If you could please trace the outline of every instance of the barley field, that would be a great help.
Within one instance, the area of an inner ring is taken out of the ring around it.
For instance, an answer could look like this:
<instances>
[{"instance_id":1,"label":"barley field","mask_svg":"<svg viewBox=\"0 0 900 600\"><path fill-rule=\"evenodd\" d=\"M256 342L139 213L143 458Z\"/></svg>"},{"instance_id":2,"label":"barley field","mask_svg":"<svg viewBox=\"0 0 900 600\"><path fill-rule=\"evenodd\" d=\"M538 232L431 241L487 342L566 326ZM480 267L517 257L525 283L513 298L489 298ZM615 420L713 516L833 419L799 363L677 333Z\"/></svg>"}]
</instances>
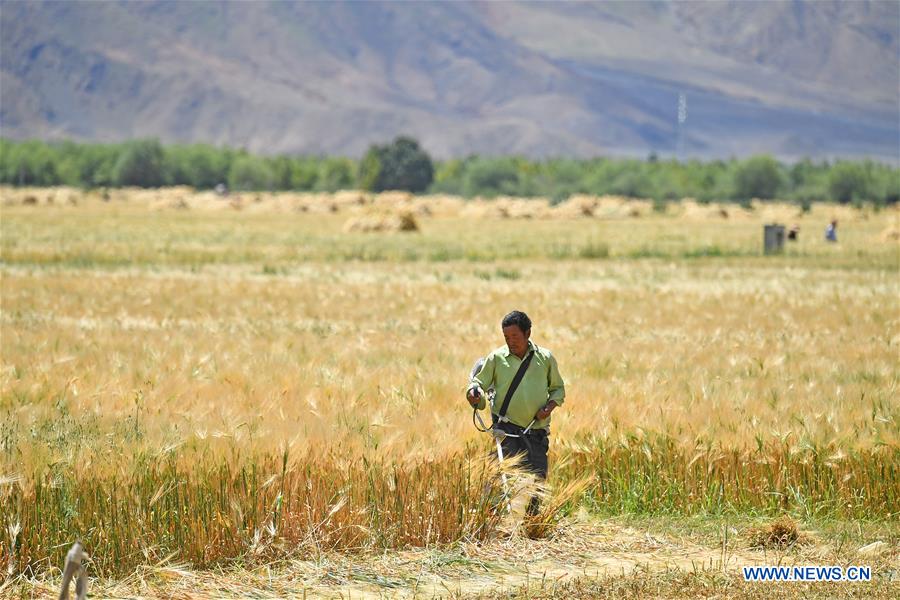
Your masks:
<instances>
[{"instance_id":1,"label":"barley field","mask_svg":"<svg viewBox=\"0 0 900 600\"><path fill-rule=\"evenodd\" d=\"M254 568L296 559L317 560L490 546L509 533L496 510L496 465L485 459L492 444L475 430L463 393L473 361L503 343L499 321L511 309L525 310L534 321L533 340L554 351L567 384L567 403L553 414L550 481L534 544L573 543L568 528L641 517L675 523L757 523L787 515L801 524L851 524L860 546L872 532L888 544L879 564L895 570L900 529L900 211L815 205L806 213L782 203L749 207L576 198L555 207L542 200L467 201L445 197L249 194L224 199L183 189L97 192L3 188L0 421L0 586L24 595L46 594L69 545L78 537L90 552L92 575L134 591L136 573L162 565L184 574ZM762 256L762 224L775 221L800 225L800 238L779 255ZM388 577L378 573L357 577L375 590L397 590ZM826 244L821 233L832 218L839 219L839 243ZM876 589L890 598L894 582Z\"/></svg>"}]
</instances>

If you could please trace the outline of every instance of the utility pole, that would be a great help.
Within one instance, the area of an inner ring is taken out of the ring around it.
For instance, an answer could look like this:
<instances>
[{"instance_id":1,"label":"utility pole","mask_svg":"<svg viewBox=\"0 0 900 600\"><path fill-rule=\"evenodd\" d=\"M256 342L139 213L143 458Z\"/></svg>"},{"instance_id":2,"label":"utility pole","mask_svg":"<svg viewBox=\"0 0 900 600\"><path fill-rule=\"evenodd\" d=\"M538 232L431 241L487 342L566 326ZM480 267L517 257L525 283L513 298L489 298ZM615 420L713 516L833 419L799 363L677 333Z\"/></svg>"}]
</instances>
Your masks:
<instances>
[{"instance_id":1,"label":"utility pole","mask_svg":"<svg viewBox=\"0 0 900 600\"><path fill-rule=\"evenodd\" d=\"M676 158L679 162L683 160L684 142L684 134L685 124L688 114L687 95L683 92L679 92L678 98L677 119L677 127Z\"/></svg>"}]
</instances>

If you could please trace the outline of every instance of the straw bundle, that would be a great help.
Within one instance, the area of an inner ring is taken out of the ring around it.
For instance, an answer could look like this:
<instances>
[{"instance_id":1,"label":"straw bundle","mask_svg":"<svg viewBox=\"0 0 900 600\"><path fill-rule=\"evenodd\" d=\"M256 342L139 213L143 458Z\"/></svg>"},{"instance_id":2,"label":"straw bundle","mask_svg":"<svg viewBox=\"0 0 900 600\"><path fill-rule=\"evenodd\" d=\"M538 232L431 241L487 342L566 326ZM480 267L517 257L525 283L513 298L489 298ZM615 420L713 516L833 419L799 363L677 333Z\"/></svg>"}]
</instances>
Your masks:
<instances>
[{"instance_id":1,"label":"straw bundle","mask_svg":"<svg viewBox=\"0 0 900 600\"><path fill-rule=\"evenodd\" d=\"M86 196L82 191L70 187L62 186L46 188L0 186L0 203L5 206L24 205L28 206L51 205L58 204L75 206Z\"/></svg>"},{"instance_id":2,"label":"straw bundle","mask_svg":"<svg viewBox=\"0 0 900 600\"><path fill-rule=\"evenodd\" d=\"M372 203L372 196L364 192L353 190L342 190L332 194L329 200L332 204L338 207L361 206Z\"/></svg>"},{"instance_id":3,"label":"straw bundle","mask_svg":"<svg viewBox=\"0 0 900 600\"><path fill-rule=\"evenodd\" d=\"M631 200L624 203L622 207L627 217L634 218L644 217L650 214L652 210L652 202L645 200Z\"/></svg>"},{"instance_id":4,"label":"straw bundle","mask_svg":"<svg viewBox=\"0 0 900 600\"><path fill-rule=\"evenodd\" d=\"M426 202L419 200L411 204L412 206L411 211L415 214L421 217L431 217L434 212L430 205Z\"/></svg>"},{"instance_id":5,"label":"straw bundle","mask_svg":"<svg viewBox=\"0 0 900 600\"><path fill-rule=\"evenodd\" d=\"M459 213L461 217L475 219L505 217L505 215L500 215L497 210L495 204L477 198L466 203Z\"/></svg>"},{"instance_id":6,"label":"straw bundle","mask_svg":"<svg viewBox=\"0 0 900 600\"><path fill-rule=\"evenodd\" d=\"M617 218L642 216L652 210L652 204L645 200L637 200L613 195L595 196L578 194L572 196L566 201L559 205L554 211L555 215L562 218L592 217L605 218Z\"/></svg>"},{"instance_id":7,"label":"straw bundle","mask_svg":"<svg viewBox=\"0 0 900 600\"><path fill-rule=\"evenodd\" d=\"M462 198L458 196L435 194L434 195L418 196L415 200L416 212L422 211L421 207L426 206L430 216L459 216L467 206L467 202Z\"/></svg>"},{"instance_id":8,"label":"straw bundle","mask_svg":"<svg viewBox=\"0 0 900 600\"><path fill-rule=\"evenodd\" d=\"M843 223L867 220L868 216L865 210L857 209L850 205L828 204L813 204L810 215L824 222L829 222L833 219Z\"/></svg>"},{"instance_id":9,"label":"straw bundle","mask_svg":"<svg viewBox=\"0 0 900 600\"><path fill-rule=\"evenodd\" d=\"M409 210L389 211L379 211L352 218L345 223L343 230L348 233L355 232L367 233L374 232L385 232L390 233L419 231L419 225L413 213Z\"/></svg>"},{"instance_id":10,"label":"straw bundle","mask_svg":"<svg viewBox=\"0 0 900 600\"><path fill-rule=\"evenodd\" d=\"M751 547L763 549L778 549L807 544L811 541L808 535L801 532L796 522L788 516L785 515L765 526L751 528L747 533L750 540Z\"/></svg>"},{"instance_id":11,"label":"straw bundle","mask_svg":"<svg viewBox=\"0 0 900 600\"><path fill-rule=\"evenodd\" d=\"M563 218L593 217L600 204L600 199L596 196L577 194L571 196L565 201L556 206L553 211L556 216Z\"/></svg>"},{"instance_id":12,"label":"straw bundle","mask_svg":"<svg viewBox=\"0 0 900 600\"><path fill-rule=\"evenodd\" d=\"M420 217L429 217L434 214L433 205L436 201L432 198L415 197L412 193L402 191L387 191L378 194L372 198L372 205L376 208L390 212L404 211L409 212Z\"/></svg>"},{"instance_id":13,"label":"straw bundle","mask_svg":"<svg viewBox=\"0 0 900 600\"><path fill-rule=\"evenodd\" d=\"M500 218L520 219L526 219L547 218L552 213L548 202L545 198L524 199L502 196L494 200L494 207L497 213Z\"/></svg>"},{"instance_id":14,"label":"straw bundle","mask_svg":"<svg viewBox=\"0 0 900 600\"><path fill-rule=\"evenodd\" d=\"M164 210L168 209L185 210L193 208L192 200L196 195L195 191L191 188L180 186L154 190L152 194L146 193L141 194L140 198L142 202L146 202L147 207L153 210Z\"/></svg>"},{"instance_id":15,"label":"straw bundle","mask_svg":"<svg viewBox=\"0 0 900 600\"><path fill-rule=\"evenodd\" d=\"M166 210L170 209L181 210L188 210L192 208L186 198L180 197L175 198L161 198L150 203L149 208L152 210Z\"/></svg>"},{"instance_id":16,"label":"straw bundle","mask_svg":"<svg viewBox=\"0 0 900 600\"><path fill-rule=\"evenodd\" d=\"M736 205L728 205L721 203L701 204L692 199L688 198L677 204L678 217L687 220L712 220L727 219L735 217L740 218L748 218L754 214Z\"/></svg>"},{"instance_id":17,"label":"straw bundle","mask_svg":"<svg viewBox=\"0 0 900 600\"><path fill-rule=\"evenodd\" d=\"M414 196L410 192L402 191L386 191L376 194L372 199L372 204L377 207L390 209L394 209L403 207L407 207L413 202Z\"/></svg>"},{"instance_id":18,"label":"straw bundle","mask_svg":"<svg viewBox=\"0 0 900 600\"><path fill-rule=\"evenodd\" d=\"M692 198L686 198L675 205L679 217L688 220L694 220L704 218L708 212L709 207L701 204Z\"/></svg>"},{"instance_id":19,"label":"straw bundle","mask_svg":"<svg viewBox=\"0 0 900 600\"><path fill-rule=\"evenodd\" d=\"M52 198L48 198L46 194L48 190L39 188L22 188L4 187L2 191L3 205L16 205L18 204L30 206L35 206L41 204L52 204Z\"/></svg>"},{"instance_id":20,"label":"straw bundle","mask_svg":"<svg viewBox=\"0 0 900 600\"><path fill-rule=\"evenodd\" d=\"M880 241L887 243L895 243L900 242L900 227L891 225L882 231L879 237Z\"/></svg>"},{"instance_id":21,"label":"straw bundle","mask_svg":"<svg viewBox=\"0 0 900 600\"><path fill-rule=\"evenodd\" d=\"M334 196L330 194L307 194L301 202L307 207L308 212L317 213L336 213L340 211L342 204L345 208L356 204L352 201L348 202L349 196L345 195L341 197L341 203L335 200Z\"/></svg>"},{"instance_id":22,"label":"straw bundle","mask_svg":"<svg viewBox=\"0 0 900 600\"><path fill-rule=\"evenodd\" d=\"M753 208L753 213L761 220L765 222L785 222L795 220L803 216L802 211L795 205L782 202L765 202L755 199L750 203Z\"/></svg>"}]
</instances>

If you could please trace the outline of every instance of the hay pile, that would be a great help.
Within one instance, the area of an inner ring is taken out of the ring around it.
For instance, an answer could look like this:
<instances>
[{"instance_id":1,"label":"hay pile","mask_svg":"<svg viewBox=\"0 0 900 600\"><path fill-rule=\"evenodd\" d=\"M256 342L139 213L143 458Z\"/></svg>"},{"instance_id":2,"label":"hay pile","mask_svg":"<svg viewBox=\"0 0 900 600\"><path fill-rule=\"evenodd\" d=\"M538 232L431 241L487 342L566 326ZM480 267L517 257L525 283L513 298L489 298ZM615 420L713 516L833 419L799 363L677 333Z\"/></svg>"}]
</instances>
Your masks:
<instances>
[{"instance_id":1,"label":"hay pile","mask_svg":"<svg viewBox=\"0 0 900 600\"><path fill-rule=\"evenodd\" d=\"M195 192L185 199L190 209L204 211L219 211L232 209L231 202L236 199L239 201L240 196L221 196L212 191L205 191L201 192Z\"/></svg>"},{"instance_id":2,"label":"hay pile","mask_svg":"<svg viewBox=\"0 0 900 600\"><path fill-rule=\"evenodd\" d=\"M408 192L388 191L373 196L372 205L377 208L392 211L408 211L419 217L430 217L438 215L446 217L458 216L465 205L465 201L460 197L445 195L435 195L417 196Z\"/></svg>"},{"instance_id":3,"label":"hay pile","mask_svg":"<svg viewBox=\"0 0 900 600\"><path fill-rule=\"evenodd\" d=\"M364 206L372 203L372 196L368 193L355 190L342 190L330 195L331 201L339 209L354 206Z\"/></svg>"},{"instance_id":4,"label":"hay pile","mask_svg":"<svg viewBox=\"0 0 900 600\"><path fill-rule=\"evenodd\" d=\"M466 204L459 214L463 217L481 219L485 218L506 219L546 219L553 216L553 212L546 198L540 198L524 199L504 196L500 196L492 200L487 200L480 198L476 198Z\"/></svg>"},{"instance_id":5,"label":"hay pile","mask_svg":"<svg viewBox=\"0 0 900 600\"><path fill-rule=\"evenodd\" d=\"M719 220L732 218L734 216L747 216L749 212L735 205L727 205L720 203L701 204L692 199L684 199L678 205L677 217L687 220Z\"/></svg>"},{"instance_id":6,"label":"hay pile","mask_svg":"<svg viewBox=\"0 0 900 600\"><path fill-rule=\"evenodd\" d=\"M801 532L796 522L788 516L783 516L768 525L752 528L748 532L751 547L762 549L782 549L809 543L809 537Z\"/></svg>"},{"instance_id":7,"label":"hay pile","mask_svg":"<svg viewBox=\"0 0 900 600\"><path fill-rule=\"evenodd\" d=\"M886 228L881 232L879 236L879 240L884 243L900 243L900 226L892 225Z\"/></svg>"},{"instance_id":8,"label":"hay pile","mask_svg":"<svg viewBox=\"0 0 900 600\"><path fill-rule=\"evenodd\" d=\"M62 186L45 188L0 186L0 204L7 206L21 205L28 206L76 206L85 199L85 193L78 189Z\"/></svg>"},{"instance_id":9,"label":"hay pile","mask_svg":"<svg viewBox=\"0 0 900 600\"><path fill-rule=\"evenodd\" d=\"M630 199L624 197L611 195L606 195L599 198L597 209L594 212L595 216L603 218L621 218L627 216L628 212L628 204Z\"/></svg>"},{"instance_id":10,"label":"hay pile","mask_svg":"<svg viewBox=\"0 0 900 600\"><path fill-rule=\"evenodd\" d=\"M554 207L554 215L561 218L580 218L584 217L588 218L593 217L600 206L600 197L582 194L571 195L567 200Z\"/></svg>"},{"instance_id":11,"label":"hay pile","mask_svg":"<svg viewBox=\"0 0 900 600\"><path fill-rule=\"evenodd\" d=\"M516 219L545 219L551 216L551 210L548 199L544 198L523 199L503 196L505 197L499 197L494 201L498 204L498 208L505 216L505 218Z\"/></svg>"},{"instance_id":12,"label":"hay pile","mask_svg":"<svg viewBox=\"0 0 900 600\"><path fill-rule=\"evenodd\" d=\"M652 212L652 202L648 200L627 198L620 196L608 195L602 196L574 195L556 208L556 215L563 218L570 218L574 216L579 216L609 219L635 218L646 216Z\"/></svg>"},{"instance_id":13,"label":"hay pile","mask_svg":"<svg viewBox=\"0 0 900 600\"><path fill-rule=\"evenodd\" d=\"M289 202L294 212L327 213L335 213L340 210L340 206L332 199L330 194L306 193L299 193L297 194L292 194Z\"/></svg>"},{"instance_id":14,"label":"hay pile","mask_svg":"<svg viewBox=\"0 0 900 600\"><path fill-rule=\"evenodd\" d=\"M412 204L415 197L412 193L404 191L385 191L375 195L372 200L372 203L376 208L394 210L392 209L408 209Z\"/></svg>"},{"instance_id":15,"label":"hay pile","mask_svg":"<svg viewBox=\"0 0 900 600\"><path fill-rule=\"evenodd\" d=\"M440 194L417 196L414 203L416 214L446 217L454 217L459 215L466 205L466 201L462 197Z\"/></svg>"},{"instance_id":16,"label":"hay pile","mask_svg":"<svg viewBox=\"0 0 900 600\"><path fill-rule=\"evenodd\" d=\"M333 214L343 212L353 212L371 204L373 200L372 195L364 192L346 190L333 193L297 192L280 192L233 194L226 199L236 208L243 208L252 212L289 214L298 212L303 213Z\"/></svg>"},{"instance_id":17,"label":"hay pile","mask_svg":"<svg viewBox=\"0 0 900 600\"><path fill-rule=\"evenodd\" d=\"M856 222L868 220L869 216L869 209L858 209L850 205L828 204L813 204L809 217L810 216L824 223L828 223L832 220L836 220L840 223Z\"/></svg>"},{"instance_id":18,"label":"hay pile","mask_svg":"<svg viewBox=\"0 0 900 600\"><path fill-rule=\"evenodd\" d=\"M635 218L645 217L651 214L653 210L653 202L645 199L635 199L612 195L596 196L581 194L571 196L565 201L556 206L553 210L553 217L565 219L578 218L595 218L612 219Z\"/></svg>"},{"instance_id":19,"label":"hay pile","mask_svg":"<svg viewBox=\"0 0 900 600\"><path fill-rule=\"evenodd\" d=\"M173 186L173 187L149 189L141 188L121 188L109 191L110 201L117 202L126 202L154 209L164 208L168 207L182 209L190 207L190 198L196 193L192 188L185 186Z\"/></svg>"},{"instance_id":20,"label":"hay pile","mask_svg":"<svg viewBox=\"0 0 900 600\"><path fill-rule=\"evenodd\" d=\"M628 200L623 206L626 216L630 218L638 218L645 217L651 214L653 209L652 201L646 200Z\"/></svg>"},{"instance_id":21,"label":"hay pile","mask_svg":"<svg viewBox=\"0 0 900 600\"><path fill-rule=\"evenodd\" d=\"M457 196L439 194L420 196L400 191L390 191L377 194L352 190L334 192L234 192L224 196L210 190L198 191L186 186L153 189L127 188L100 189L87 191L63 186L47 188L0 186L0 202L3 206L66 207L120 203L160 211L188 211L209 212L238 210L253 213L290 214L294 213L341 214L351 218L353 230L380 231L406 231L419 229L416 219L435 217L481 219L624 219L643 218L653 215L652 201L608 195L575 194L555 207L545 198L522 198L503 196L493 199L477 198L470 200ZM825 224L833 219L843 224L880 218L870 206L861 209L848 205L814 203L807 214L793 203L753 200L749 209L727 202L703 204L692 198L685 198L678 202L667 203L666 216L702 221L740 220L783 223L811 220ZM900 226L894 225L872 239L893 243L898 241Z\"/></svg>"},{"instance_id":22,"label":"hay pile","mask_svg":"<svg viewBox=\"0 0 900 600\"><path fill-rule=\"evenodd\" d=\"M383 210L373 211L350 219L344 224L343 231L347 233L363 233L382 232L391 233L420 231L419 225L412 211L404 209L393 211Z\"/></svg>"},{"instance_id":23,"label":"hay pile","mask_svg":"<svg viewBox=\"0 0 900 600\"><path fill-rule=\"evenodd\" d=\"M190 188L186 190L179 188L168 188L151 195L141 195L139 201L146 204L151 210L165 210L169 209L180 210L188 210L194 208L193 201L196 195Z\"/></svg>"},{"instance_id":24,"label":"hay pile","mask_svg":"<svg viewBox=\"0 0 900 600\"><path fill-rule=\"evenodd\" d=\"M701 204L692 198L686 198L679 203L675 204L675 213L680 218L688 220L694 220L702 218L706 218L710 208L706 205Z\"/></svg>"},{"instance_id":25,"label":"hay pile","mask_svg":"<svg viewBox=\"0 0 900 600\"><path fill-rule=\"evenodd\" d=\"M802 211L797 205L781 202L767 202L754 199L751 203L754 215L765 223L781 223L794 221L803 217Z\"/></svg>"},{"instance_id":26,"label":"hay pile","mask_svg":"<svg viewBox=\"0 0 900 600\"><path fill-rule=\"evenodd\" d=\"M411 193L403 191L386 191L375 195L372 200L372 206L380 210L390 212L408 212L421 217L427 217L432 215L432 211L427 201L417 197Z\"/></svg>"}]
</instances>

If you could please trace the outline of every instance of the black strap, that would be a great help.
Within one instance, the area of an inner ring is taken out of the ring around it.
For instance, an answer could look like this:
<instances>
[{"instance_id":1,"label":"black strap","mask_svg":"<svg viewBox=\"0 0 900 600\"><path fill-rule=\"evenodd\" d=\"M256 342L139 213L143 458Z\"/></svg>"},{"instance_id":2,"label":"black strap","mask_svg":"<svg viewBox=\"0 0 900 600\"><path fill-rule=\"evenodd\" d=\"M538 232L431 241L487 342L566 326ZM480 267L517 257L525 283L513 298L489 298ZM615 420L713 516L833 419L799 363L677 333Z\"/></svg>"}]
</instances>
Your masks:
<instances>
[{"instance_id":1,"label":"black strap","mask_svg":"<svg viewBox=\"0 0 900 600\"><path fill-rule=\"evenodd\" d=\"M525 358L521 364L512 381L499 411L498 416L502 420L504 419L506 414L512 397L524 376L528 368L534 353L533 349Z\"/></svg>"}]
</instances>

